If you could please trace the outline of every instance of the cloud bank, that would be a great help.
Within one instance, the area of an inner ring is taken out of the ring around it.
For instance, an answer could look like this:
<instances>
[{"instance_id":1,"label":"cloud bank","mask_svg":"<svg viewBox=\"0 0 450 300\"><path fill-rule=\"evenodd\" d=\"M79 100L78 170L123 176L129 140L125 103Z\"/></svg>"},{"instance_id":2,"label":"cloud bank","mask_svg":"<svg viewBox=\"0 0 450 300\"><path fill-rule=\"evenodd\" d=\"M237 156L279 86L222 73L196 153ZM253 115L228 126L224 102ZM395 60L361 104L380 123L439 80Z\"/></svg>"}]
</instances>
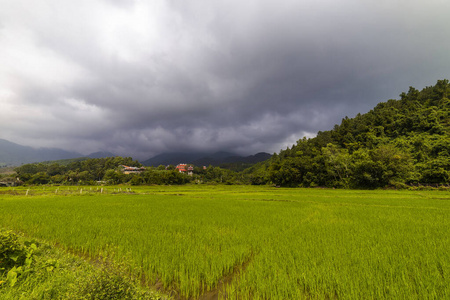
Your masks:
<instances>
[{"instance_id":1,"label":"cloud bank","mask_svg":"<svg viewBox=\"0 0 450 300\"><path fill-rule=\"evenodd\" d=\"M104 150L141 159L166 151L209 151L226 150L249 155L260 151L274 152L291 145L304 136L313 136L317 131L330 129L344 117L366 112L379 102L394 98L411 86L419 88L434 84L436 80L450 77L450 23L447 13L450 9L450 2L437 0L421 1L285 0L214 1L198 0L189 1L61 0L0 0L0 137L21 144L39 147L57 147L85 153Z\"/></svg>"}]
</instances>

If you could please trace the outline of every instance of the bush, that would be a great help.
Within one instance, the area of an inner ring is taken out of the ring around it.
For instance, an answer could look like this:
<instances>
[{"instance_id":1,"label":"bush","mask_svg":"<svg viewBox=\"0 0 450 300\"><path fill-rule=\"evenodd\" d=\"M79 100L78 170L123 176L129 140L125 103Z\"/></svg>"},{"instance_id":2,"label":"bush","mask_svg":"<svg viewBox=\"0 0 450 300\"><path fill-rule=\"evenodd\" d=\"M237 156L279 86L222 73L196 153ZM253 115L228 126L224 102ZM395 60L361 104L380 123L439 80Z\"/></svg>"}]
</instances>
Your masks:
<instances>
[{"instance_id":1,"label":"bush","mask_svg":"<svg viewBox=\"0 0 450 300\"><path fill-rule=\"evenodd\" d=\"M24 262L25 258L25 251L23 245L18 241L18 236L11 231L7 231L0 228L0 272L4 273L3 272L15 266L16 265L20 265Z\"/></svg>"},{"instance_id":2,"label":"bush","mask_svg":"<svg viewBox=\"0 0 450 300\"><path fill-rule=\"evenodd\" d=\"M134 292L133 287L130 282L126 280L123 276L116 271L104 269L98 274L94 274L84 282L78 294L85 299L134 299Z\"/></svg>"},{"instance_id":3,"label":"bush","mask_svg":"<svg viewBox=\"0 0 450 300\"><path fill-rule=\"evenodd\" d=\"M0 228L0 274L7 272L6 281L0 281L1 284L6 283L10 285L11 287L15 285L19 276L27 274L34 271L31 265L33 261L33 254L37 247L34 242L26 242L22 245L19 240L18 236L11 231L6 231Z\"/></svg>"},{"instance_id":4,"label":"bush","mask_svg":"<svg viewBox=\"0 0 450 300\"><path fill-rule=\"evenodd\" d=\"M106 299L110 300L117 299L163 299L159 294L150 293L149 291L144 291L138 288L137 279L130 275L130 270L126 267L125 263L118 264L102 259L100 263L101 265L101 269L93 273L81 281L78 286L78 290L73 293L76 299L84 299L95 300Z\"/></svg>"}]
</instances>

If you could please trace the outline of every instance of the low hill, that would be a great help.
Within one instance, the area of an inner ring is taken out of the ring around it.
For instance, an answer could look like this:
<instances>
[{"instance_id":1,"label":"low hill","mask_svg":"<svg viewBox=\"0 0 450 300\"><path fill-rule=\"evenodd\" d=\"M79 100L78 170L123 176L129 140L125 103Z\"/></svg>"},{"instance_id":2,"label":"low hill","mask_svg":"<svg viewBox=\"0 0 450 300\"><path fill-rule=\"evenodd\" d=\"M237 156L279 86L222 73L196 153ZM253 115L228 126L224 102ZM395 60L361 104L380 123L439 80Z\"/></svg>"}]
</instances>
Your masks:
<instances>
[{"instance_id":1,"label":"low hill","mask_svg":"<svg viewBox=\"0 0 450 300\"><path fill-rule=\"evenodd\" d=\"M115 157L117 156L110 152L94 152L96 153L92 153L87 156L80 157L74 158L57 160L45 161L44 161L40 163L47 164L59 164L65 166L67 166L71 164L71 163L80 162L92 159L109 158Z\"/></svg>"},{"instance_id":2,"label":"low hill","mask_svg":"<svg viewBox=\"0 0 450 300\"><path fill-rule=\"evenodd\" d=\"M366 114L359 114L353 118L344 117L340 125L335 125L332 130L319 132L315 138L299 140L296 145L280 152L267 161L245 171L252 176L253 184L269 183L287 186L318 186L372 188L409 185L450 185L450 99L450 85L448 80L438 80L436 85L427 87L420 91L410 86L408 93L402 93L399 99L380 103Z\"/></svg>"}]
</instances>

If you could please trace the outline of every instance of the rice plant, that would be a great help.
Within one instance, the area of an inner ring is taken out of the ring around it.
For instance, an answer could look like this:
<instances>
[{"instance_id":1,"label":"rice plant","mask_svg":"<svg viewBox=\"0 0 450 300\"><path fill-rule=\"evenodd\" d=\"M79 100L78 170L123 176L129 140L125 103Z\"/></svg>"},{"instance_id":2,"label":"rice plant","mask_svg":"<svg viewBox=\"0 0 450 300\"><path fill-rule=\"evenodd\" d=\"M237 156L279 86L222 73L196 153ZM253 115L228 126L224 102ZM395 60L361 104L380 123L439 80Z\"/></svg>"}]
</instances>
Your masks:
<instances>
[{"instance_id":1,"label":"rice plant","mask_svg":"<svg viewBox=\"0 0 450 300\"><path fill-rule=\"evenodd\" d=\"M214 291L220 298L235 299L381 299L402 298L441 299L450 297L450 234L450 196L449 192L429 191L362 191L307 189L290 189L244 186L159 186L155 187L139 187L131 191L124 187L107 187L101 192L95 187L81 192L75 187L63 193L66 188L48 187L43 191L36 188L26 193L22 190L16 194L0 193L0 225L56 244L73 253L93 258L104 252L114 253L114 259L131 258L132 267L137 267L147 283L174 295L195 299Z\"/></svg>"}]
</instances>

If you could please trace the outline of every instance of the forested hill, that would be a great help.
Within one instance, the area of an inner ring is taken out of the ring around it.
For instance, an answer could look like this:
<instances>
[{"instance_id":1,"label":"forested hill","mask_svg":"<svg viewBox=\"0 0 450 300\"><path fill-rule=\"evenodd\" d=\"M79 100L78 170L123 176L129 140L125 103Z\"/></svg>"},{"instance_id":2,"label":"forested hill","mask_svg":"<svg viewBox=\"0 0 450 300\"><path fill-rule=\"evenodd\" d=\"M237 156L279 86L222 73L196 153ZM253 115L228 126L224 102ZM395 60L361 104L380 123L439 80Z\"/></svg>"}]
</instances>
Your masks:
<instances>
[{"instance_id":1,"label":"forested hill","mask_svg":"<svg viewBox=\"0 0 450 300\"><path fill-rule=\"evenodd\" d=\"M256 184L271 183L284 186L317 186L340 187L373 188L391 186L402 186L406 184L445 185L450 184L450 99L450 86L448 80L438 80L436 85L427 87L420 91L410 86L408 93L402 93L399 100L390 100L379 104L367 114L359 114L354 118L345 118L330 131L319 132L315 138L299 140L296 145L280 152L267 161L247 170L252 176L252 182Z\"/></svg>"}]
</instances>

